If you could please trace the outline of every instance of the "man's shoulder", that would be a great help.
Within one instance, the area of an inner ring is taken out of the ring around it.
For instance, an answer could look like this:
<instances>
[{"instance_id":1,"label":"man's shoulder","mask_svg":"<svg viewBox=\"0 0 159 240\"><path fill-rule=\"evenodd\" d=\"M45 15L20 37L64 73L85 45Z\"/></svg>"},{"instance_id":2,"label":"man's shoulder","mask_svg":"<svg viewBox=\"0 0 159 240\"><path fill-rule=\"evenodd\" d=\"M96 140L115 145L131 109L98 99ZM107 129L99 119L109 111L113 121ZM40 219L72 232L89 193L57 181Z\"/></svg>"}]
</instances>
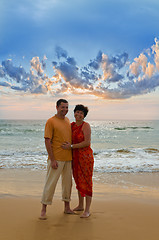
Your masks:
<instances>
[{"instance_id":1,"label":"man's shoulder","mask_svg":"<svg viewBox=\"0 0 159 240\"><path fill-rule=\"evenodd\" d=\"M49 126L54 125L54 117L55 116L51 117L46 121L46 126Z\"/></svg>"},{"instance_id":2,"label":"man's shoulder","mask_svg":"<svg viewBox=\"0 0 159 240\"><path fill-rule=\"evenodd\" d=\"M68 117L65 117L65 121L69 122L70 124L70 121Z\"/></svg>"},{"instance_id":3,"label":"man's shoulder","mask_svg":"<svg viewBox=\"0 0 159 240\"><path fill-rule=\"evenodd\" d=\"M49 118L46 122L50 122L54 121L55 116L53 116Z\"/></svg>"},{"instance_id":4,"label":"man's shoulder","mask_svg":"<svg viewBox=\"0 0 159 240\"><path fill-rule=\"evenodd\" d=\"M61 121L61 119L57 118L58 117L54 116L50 118L49 118L46 123L46 125L60 125L65 123L70 124L70 120L66 117Z\"/></svg>"}]
</instances>

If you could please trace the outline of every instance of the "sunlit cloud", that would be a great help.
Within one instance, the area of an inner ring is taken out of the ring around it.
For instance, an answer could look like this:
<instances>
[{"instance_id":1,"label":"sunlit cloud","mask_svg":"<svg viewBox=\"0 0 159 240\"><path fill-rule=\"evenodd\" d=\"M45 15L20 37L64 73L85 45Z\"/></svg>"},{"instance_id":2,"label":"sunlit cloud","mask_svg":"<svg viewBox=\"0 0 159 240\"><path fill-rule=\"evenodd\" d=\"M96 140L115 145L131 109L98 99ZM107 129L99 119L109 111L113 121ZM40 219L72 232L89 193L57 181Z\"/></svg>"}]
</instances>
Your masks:
<instances>
[{"instance_id":1,"label":"sunlit cloud","mask_svg":"<svg viewBox=\"0 0 159 240\"><path fill-rule=\"evenodd\" d=\"M4 60L0 66L0 81L1 91L6 88L16 92L21 91L27 94L49 94L56 96L63 93L66 94L87 94L101 98L108 99L124 99L139 95L146 94L156 89L159 85L159 41L155 38L155 43L148 49L143 52L131 62L130 62L128 53L124 53L113 56L109 56L101 51L99 51L96 57L90 60L88 64L84 66L78 66L77 62L73 57L69 56L68 52L59 46L55 48L56 58L48 60L45 55L41 61L37 55L30 60L30 70L28 73L21 64L19 67L15 66L12 59ZM46 73L47 66L47 61L52 61L52 68L48 71L53 73L51 77Z\"/></svg>"}]
</instances>

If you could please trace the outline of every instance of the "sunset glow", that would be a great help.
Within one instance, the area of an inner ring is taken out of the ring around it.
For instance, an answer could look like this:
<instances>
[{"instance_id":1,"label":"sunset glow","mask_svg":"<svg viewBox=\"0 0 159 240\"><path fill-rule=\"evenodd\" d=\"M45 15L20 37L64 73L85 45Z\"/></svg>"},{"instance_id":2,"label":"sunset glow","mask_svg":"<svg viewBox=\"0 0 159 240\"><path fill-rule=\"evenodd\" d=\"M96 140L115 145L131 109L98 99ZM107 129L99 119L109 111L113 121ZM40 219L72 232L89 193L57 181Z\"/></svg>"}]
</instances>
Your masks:
<instances>
[{"instance_id":1,"label":"sunset glow","mask_svg":"<svg viewBox=\"0 0 159 240\"><path fill-rule=\"evenodd\" d=\"M2 39L0 44L2 50L0 56L0 93L1 97L0 108L0 118L18 119L16 118L25 119L44 119L54 112L55 101L60 98L65 98L69 100L71 112L74 104L82 103L88 106L91 110L90 119L159 119L159 50L158 25L153 24L159 20L155 10L159 3L156 1L147 1L144 8L142 4L142 0L125 2L128 8L120 1L113 0L111 4L106 1L96 1L90 6L90 1L77 1L76 4L72 4L72 0L68 1L67 7L69 12L64 11L66 6L64 1L46 1L44 4L41 0L36 0L34 5L29 1L24 1L21 3L14 1L14 7L9 3L3 3L4 12L3 17L7 20L1 30ZM149 23L149 28L147 28L146 19L150 14ZM127 34L125 36L123 26L127 24ZM144 21L139 22L141 13ZM85 21L81 21L81 12L82 15ZM114 21L106 21L110 18L114 19ZM136 6L138 6L139 12L136 12ZM61 12L60 16L57 14L57 10ZM120 19L116 13L120 12ZM53 26L50 24L56 22ZM133 33L131 28L135 29ZM10 15L6 14L10 11Z\"/></svg>"}]
</instances>

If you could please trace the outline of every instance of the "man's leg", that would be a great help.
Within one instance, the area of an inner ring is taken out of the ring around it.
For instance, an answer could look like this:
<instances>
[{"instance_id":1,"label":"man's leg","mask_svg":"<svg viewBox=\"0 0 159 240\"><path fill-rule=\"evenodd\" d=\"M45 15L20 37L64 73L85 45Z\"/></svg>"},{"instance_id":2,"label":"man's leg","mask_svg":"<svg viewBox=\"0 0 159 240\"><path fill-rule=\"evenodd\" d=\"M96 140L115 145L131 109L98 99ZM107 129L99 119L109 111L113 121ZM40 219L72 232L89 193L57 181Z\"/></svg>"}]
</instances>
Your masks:
<instances>
[{"instance_id":1,"label":"man's leg","mask_svg":"<svg viewBox=\"0 0 159 240\"><path fill-rule=\"evenodd\" d=\"M47 205L51 205L52 204L52 200L55 190L57 183L58 180L61 174L63 167L63 163L59 161L58 162L58 168L56 169L54 169L51 167L50 160L48 162L48 169L45 184L43 193L41 203L42 203L41 218L46 219L46 211Z\"/></svg>"},{"instance_id":2,"label":"man's leg","mask_svg":"<svg viewBox=\"0 0 159 240\"><path fill-rule=\"evenodd\" d=\"M72 165L71 161L68 161L67 163L66 161L62 172L62 199L64 202L64 212L67 214L74 214L74 212L70 209L70 205L72 185Z\"/></svg>"}]
</instances>

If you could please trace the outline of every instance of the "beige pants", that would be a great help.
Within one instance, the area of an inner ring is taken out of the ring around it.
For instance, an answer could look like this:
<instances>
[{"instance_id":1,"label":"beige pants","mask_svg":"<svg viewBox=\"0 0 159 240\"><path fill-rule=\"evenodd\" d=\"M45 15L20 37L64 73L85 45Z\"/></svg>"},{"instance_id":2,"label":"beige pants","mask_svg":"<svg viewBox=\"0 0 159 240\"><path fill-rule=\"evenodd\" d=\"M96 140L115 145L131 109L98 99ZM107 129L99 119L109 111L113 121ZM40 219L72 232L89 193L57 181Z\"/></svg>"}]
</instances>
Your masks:
<instances>
[{"instance_id":1,"label":"beige pants","mask_svg":"<svg viewBox=\"0 0 159 240\"><path fill-rule=\"evenodd\" d=\"M72 184L72 172L71 161L57 161L58 163L58 167L57 169L53 169L51 166L51 163L49 159L48 161L48 165L46 179L43 193L41 203L47 205L51 205L56 186L60 175L62 176L62 200L68 202L70 201L71 192Z\"/></svg>"}]
</instances>

